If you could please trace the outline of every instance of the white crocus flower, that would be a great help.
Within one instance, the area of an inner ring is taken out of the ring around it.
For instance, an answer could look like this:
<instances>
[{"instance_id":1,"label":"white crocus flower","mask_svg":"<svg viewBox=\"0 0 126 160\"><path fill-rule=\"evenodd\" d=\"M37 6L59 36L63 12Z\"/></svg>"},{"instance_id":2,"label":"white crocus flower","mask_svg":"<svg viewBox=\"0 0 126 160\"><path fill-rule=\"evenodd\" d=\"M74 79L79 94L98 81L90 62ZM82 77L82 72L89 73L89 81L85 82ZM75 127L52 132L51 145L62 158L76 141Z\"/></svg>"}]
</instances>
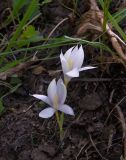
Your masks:
<instances>
[{"instance_id":1,"label":"white crocus flower","mask_svg":"<svg viewBox=\"0 0 126 160\"><path fill-rule=\"evenodd\" d=\"M82 66L84 59L84 52L82 46L82 44L79 48L78 45L74 47L71 47L69 50L68 49L64 55L63 54L61 51L60 58L62 66L62 68L64 75L64 80L66 85L70 80L71 78L75 77L79 77L79 72L82 71L95 68L97 67L90 66L82 67Z\"/></svg>"},{"instance_id":2,"label":"white crocus flower","mask_svg":"<svg viewBox=\"0 0 126 160\"><path fill-rule=\"evenodd\" d=\"M53 116L55 112L59 110L60 111L70 115L74 115L73 109L69 106L65 104L64 103L66 99L67 93L66 87L63 82L62 79L60 79L57 81L57 85L55 79L53 79L50 83L48 87L48 88L47 92L48 96L36 94L33 94L32 96L41 100L49 105L50 107L47 108L43 110L39 113L39 117L45 118L49 118Z\"/></svg>"}]
</instances>

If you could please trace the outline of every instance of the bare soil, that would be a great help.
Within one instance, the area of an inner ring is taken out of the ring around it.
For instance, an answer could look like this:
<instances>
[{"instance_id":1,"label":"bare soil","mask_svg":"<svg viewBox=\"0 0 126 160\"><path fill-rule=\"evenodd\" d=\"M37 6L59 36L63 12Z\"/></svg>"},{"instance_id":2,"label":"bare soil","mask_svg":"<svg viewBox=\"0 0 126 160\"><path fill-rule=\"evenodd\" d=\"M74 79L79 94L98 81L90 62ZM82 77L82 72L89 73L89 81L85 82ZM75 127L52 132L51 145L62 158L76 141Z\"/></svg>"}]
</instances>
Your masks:
<instances>
[{"instance_id":1,"label":"bare soil","mask_svg":"<svg viewBox=\"0 0 126 160\"><path fill-rule=\"evenodd\" d=\"M0 160L100 160L104 159L113 160L118 160L123 157L126 151L125 138L126 98L126 71L123 64L117 63L99 65L96 69L81 73L80 78L72 80L68 86L68 95L66 103L73 107L75 113L75 117L65 115L64 128L64 138L62 143L59 138L59 132L55 117L48 119L42 119L38 117L39 112L46 106L43 103L28 95L35 93L46 94L46 90L50 81L55 77L58 79L63 74L60 72L55 72L61 68L58 57L54 60L50 60L37 64L35 68L31 68L20 73L19 76L22 84L14 93L10 94L4 98L5 111L0 118ZM39 21L35 21L35 25L39 27L44 26L43 35L46 37L59 21L68 16L72 12L68 9L63 7L59 1L53 1L55 2L41 8L42 16ZM76 26L71 22L66 22L56 30L53 37L64 35L74 35L76 31ZM90 63L95 64L99 63L97 59L96 60L92 59L99 54L99 50L87 45L84 47L85 51L85 65ZM81 14L87 11L88 5L89 7L88 1L81 1L78 6L78 13ZM39 72L40 66L45 68L46 70ZM71 3L65 2L69 7L73 7ZM61 47L52 51L60 52ZM0 89L2 91L8 90L4 87ZM12 78L8 78L7 81L10 82ZM64 52L68 47L63 47ZM92 56L92 52L97 55ZM104 53L109 57L109 53ZM79 19L77 16L75 20Z\"/></svg>"}]
</instances>

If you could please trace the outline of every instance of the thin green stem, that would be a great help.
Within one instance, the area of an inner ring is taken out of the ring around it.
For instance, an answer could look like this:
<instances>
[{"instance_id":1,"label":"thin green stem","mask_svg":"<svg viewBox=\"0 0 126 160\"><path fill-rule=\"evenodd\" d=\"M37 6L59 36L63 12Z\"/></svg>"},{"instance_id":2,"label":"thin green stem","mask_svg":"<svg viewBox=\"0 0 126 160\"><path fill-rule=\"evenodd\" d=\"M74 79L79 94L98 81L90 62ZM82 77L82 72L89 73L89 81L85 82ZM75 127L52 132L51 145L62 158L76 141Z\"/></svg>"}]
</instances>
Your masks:
<instances>
[{"instance_id":1,"label":"thin green stem","mask_svg":"<svg viewBox=\"0 0 126 160\"><path fill-rule=\"evenodd\" d=\"M66 87L68 85L68 81L64 78L64 83Z\"/></svg>"},{"instance_id":2,"label":"thin green stem","mask_svg":"<svg viewBox=\"0 0 126 160\"><path fill-rule=\"evenodd\" d=\"M59 114L57 110L55 113L58 125L59 125L60 135L60 139L62 139L63 135L63 127L61 126L63 126L60 120Z\"/></svg>"},{"instance_id":3,"label":"thin green stem","mask_svg":"<svg viewBox=\"0 0 126 160\"><path fill-rule=\"evenodd\" d=\"M64 112L62 112L60 118L60 123L62 130L63 128L64 116ZM64 83L67 89L68 82L66 78L64 78Z\"/></svg>"},{"instance_id":4,"label":"thin green stem","mask_svg":"<svg viewBox=\"0 0 126 160\"><path fill-rule=\"evenodd\" d=\"M62 111L60 118L60 122L63 129L64 116L64 113Z\"/></svg>"},{"instance_id":5,"label":"thin green stem","mask_svg":"<svg viewBox=\"0 0 126 160\"><path fill-rule=\"evenodd\" d=\"M64 77L64 83L67 89L67 86L69 82L69 80L67 76L65 74Z\"/></svg>"}]
</instances>

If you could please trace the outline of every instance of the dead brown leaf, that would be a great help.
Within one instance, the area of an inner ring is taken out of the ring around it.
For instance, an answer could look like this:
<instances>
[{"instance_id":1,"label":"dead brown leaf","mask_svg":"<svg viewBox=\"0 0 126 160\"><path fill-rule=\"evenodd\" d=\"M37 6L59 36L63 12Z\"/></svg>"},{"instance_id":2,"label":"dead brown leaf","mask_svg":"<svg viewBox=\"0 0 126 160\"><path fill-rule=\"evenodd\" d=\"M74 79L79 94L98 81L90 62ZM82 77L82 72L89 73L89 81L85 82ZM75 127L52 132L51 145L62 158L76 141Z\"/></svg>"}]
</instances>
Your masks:
<instances>
[{"instance_id":1,"label":"dead brown leaf","mask_svg":"<svg viewBox=\"0 0 126 160\"><path fill-rule=\"evenodd\" d=\"M42 66L38 66L32 70L32 73L36 75L37 75L41 74L44 70L45 71L47 70Z\"/></svg>"},{"instance_id":2,"label":"dead brown leaf","mask_svg":"<svg viewBox=\"0 0 126 160\"><path fill-rule=\"evenodd\" d=\"M90 7L89 11L88 11L82 15L79 22L77 26L76 36L82 36L87 33L92 32L93 32L93 37L96 32L97 34L103 32L103 20L104 18L103 13L99 8L96 2L96 0L90 0ZM118 54L123 60L125 63L126 61L126 54L124 53L122 45L125 47L126 45L121 39L118 35L113 32L109 24L106 24L106 32L110 41L111 41L113 47Z\"/></svg>"},{"instance_id":3,"label":"dead brown leaf","mask_svg":"<svg viewBox=\"0 0 126 160\"><path fill-rule=\"evenodd\" d=\"M13 76L11 75L16 74L22 71L28 70L30 68L32 67L30 66L34 67L39 64L41 61L39 60L36 60L32 61L24 62L18 65L17 66L7 70L8 71L2 72L0 74L0 79L2 80L6 80L7 78L8 77ZM36 64L37 62L38 64ZM43 69L44 71L44 68Z\"/></svg>"}]
</instances>

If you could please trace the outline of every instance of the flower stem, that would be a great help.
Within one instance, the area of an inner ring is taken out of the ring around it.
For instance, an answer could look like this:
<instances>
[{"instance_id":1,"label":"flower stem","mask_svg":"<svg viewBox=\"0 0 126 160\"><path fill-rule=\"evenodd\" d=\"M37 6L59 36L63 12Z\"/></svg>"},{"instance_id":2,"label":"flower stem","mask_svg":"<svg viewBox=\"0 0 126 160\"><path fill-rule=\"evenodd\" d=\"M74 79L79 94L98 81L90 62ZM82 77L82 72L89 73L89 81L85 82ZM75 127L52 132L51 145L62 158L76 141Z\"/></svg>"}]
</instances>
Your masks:
<instances>
[{"instance_id":1,"label":"flower stem","mask_svg":"<svg viewBox=\"0 0 126 160\"><path fill-rule=\"evenodd\" d=\"M63 134L63 125L64 119L64 115L63 111L59 117L59 115L58 111L55 112L56 116L57 122L59 126L60 134L60 139L62 142ZM64 83L67 89L68 82L69 82L67 78L64 77Z\"/></svg>"},{"instance_id":2,"label":"flower stem","mask_svg":"<svg viewBox=\"0 0 126 160\"><path fill-rule=\"evenodd\" d=\"M63 133L63 126L62 128L63 124L61 120L60 122L60 119L58 111L55 112L56 116L57 122L59 126L60 134L60 138L62 141Z\"/></svg>"},{"instance_id":3,"label":"flower stem","mask_svg":"<svg viewBox=\"0 0 126 160\"><path fill-rule=\"evenodd\" d=\"M67 88L68 82L68 80L64 78L64 83Z\"/></svg>"},{"instance_id":4,"label":"flower stem","mask_svg":"<svg viewBox=\"0 0 126 160\"><path fill-rule=\"evenodd\" d=\"M63 129L64 116L64 113L62 111L60 118L60 122L62 126Z\"/></svg>"},{"instance_id":5,"label":"flower stem","mask_svg":"<svg viewBox=\"0 0 126 160\"><path fill-rule=\"evenodd\" d=\"M64 116L64 112L62 112L60 118L60 123L62 130L63 128ZM68 82L69 82L67 78L64 77L64 83L67 89Z\"/></svg>"}]
</instances>

